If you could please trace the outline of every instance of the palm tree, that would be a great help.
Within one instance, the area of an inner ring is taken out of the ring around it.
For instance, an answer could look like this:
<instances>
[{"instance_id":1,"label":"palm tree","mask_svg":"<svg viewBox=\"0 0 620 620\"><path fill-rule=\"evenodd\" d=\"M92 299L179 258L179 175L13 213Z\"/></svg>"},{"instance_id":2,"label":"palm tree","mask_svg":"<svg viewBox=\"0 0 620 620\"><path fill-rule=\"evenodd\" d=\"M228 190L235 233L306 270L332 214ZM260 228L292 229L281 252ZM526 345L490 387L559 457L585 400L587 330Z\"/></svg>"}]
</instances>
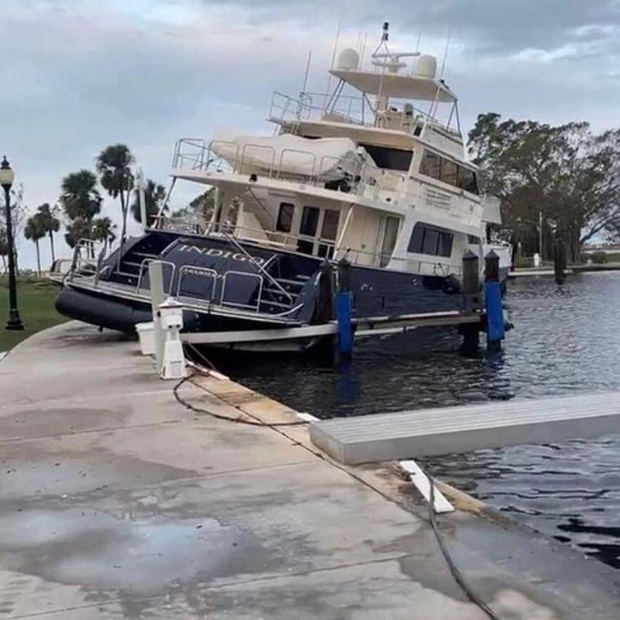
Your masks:
<instances>
[{"instance_id":1,"label":"palm tree","mask_svg":"<svg viewBox=\"0 0 620 620\"><path fill-rule=\"evenodd\" d=\"M125 241L129 196L134 183L134 176L131 167L135 159L128 146L122 144L110 145L100 153L97 159L96 168L100 178L101 184L111 197L120 200L122 218L121 245Z\"/></svg>"},{"instance_id":2,"label":"palm tree","mask_svg":"<svg viewBox=\"0 0 620 620\"><path fill-rule=\"evenodd\" d=\"M115 232L116 226L109 217L105 216L94 220L93 223L92 236L94 240L100 240L105 242L108 244L112 244L116 238L116 234Z\"/></svg>"},{"instance_id":3,"label":"palm tree","mask_svg":"<svg viewBox=\"0 0 620 620\"><path fill-rule=\"evenodd\" d=\"M100 212L103 199L97 189L97 177L91 171L83 169L78 172L67 175L62 181L61 188L62 193L59 200L62 207L68 219L72 221L80 219L87 221L91 221Z\"/></svg>"},{"instance_id":4,"label":"palm tree","mask_svg":"<svg viewBox=\"0 0 620 620\"><path fill-rule=\"evenodd\" d=\"M41 223L49 237L51 249L52 262L55 262L55 253L53 233L58 232L60 225L60 220L56 217L57 207L51 208L47 202L38 207L38 213Z\"/></svg>"},{"instance_id":5,"label":"palm tree","mask_svg":"<svg viewBox=\"0 0 620 620\"><path fill-rule=\"evenodd\" d=\"M36 214L27 219L27 221L24 230L24 235L26 239L34 242L36 247L38 274L41 277L41 264L40 255L39 240L47 234L40 214Z\"/></svg>"},{"instance_id":6,"label":"palm tree","mask_svg":"<svg viewBox=\"0 0 620 620\"><path fill-rule=\"evenodd\" d=\"M147 221L147 224L157 215L166 197L166 190L163 185L156 183L152 180L148 178L144 191ZM141 224L141 217L139 195L139 189L134 190L134 197L130 208L134 219Z\"/></svg>"}]
</instances>

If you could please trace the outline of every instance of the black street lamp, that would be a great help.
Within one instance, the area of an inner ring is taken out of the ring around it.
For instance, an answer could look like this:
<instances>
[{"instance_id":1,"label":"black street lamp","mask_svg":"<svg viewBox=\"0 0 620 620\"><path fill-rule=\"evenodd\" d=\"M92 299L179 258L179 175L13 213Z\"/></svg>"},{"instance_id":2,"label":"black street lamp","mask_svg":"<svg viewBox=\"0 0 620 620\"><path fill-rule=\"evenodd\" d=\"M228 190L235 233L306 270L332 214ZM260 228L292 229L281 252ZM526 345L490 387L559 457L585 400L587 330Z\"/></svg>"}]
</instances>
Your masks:
<instances>
[{"instance_id":1,"label":"black street lamp","mask_svg":"<svg viewBox=\"0 0 620 620\"><path fill-rule=\"evenodd\" d=\"M24 325L20 318L17 306L17 295L14 244L11 215L10 196L10 192L14 179L14 173L5 156L0 166L0 184L4 190L5 194L6 219L9 278L9 317L5 327L8 330L24 330Z\"/></svg>"}]
</instances>

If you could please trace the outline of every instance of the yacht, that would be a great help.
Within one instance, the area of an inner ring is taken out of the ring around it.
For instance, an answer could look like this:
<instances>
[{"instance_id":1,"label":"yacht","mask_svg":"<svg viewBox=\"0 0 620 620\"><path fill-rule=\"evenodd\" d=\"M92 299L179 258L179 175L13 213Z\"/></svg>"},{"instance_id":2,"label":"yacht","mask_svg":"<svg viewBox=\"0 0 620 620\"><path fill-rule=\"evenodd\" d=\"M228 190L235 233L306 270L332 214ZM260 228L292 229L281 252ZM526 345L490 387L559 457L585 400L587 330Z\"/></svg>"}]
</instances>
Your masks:
<instances>
[{"instance_id":1,"label":"yacht","mask_svg":"<svg viewBox=\"0 0 620 620\"><path fill-rule=\"evenodd\" d=\"M389 47L389 26L385 23L380 43L365 65L363 49L343 49L329 72L333 88L322 94L303 92L294 97L274 92L267 120L276 126L272 136L220 135L213 139L180 139L175 146L171 174L173 187L181 179L210 190L215 199L207 217L187 217L178 222L160 213L141 236L124 240L121 247L93 258L90 241L78 245L70 272L64 276L56 307L62 314L104 327L131 332L136 324L151 320L148 263L161 260L166 293L183 304L186 332L272 330L317 325L331 320L323 298L321 275L346 263L354 317L391 316L461 310L462 255L469 249L482 258L491 248L500 256L501 279L505 280L510 264L510 248L489 243L489 228L501 222L498 201L480 194L476 167L467 161L456 94L437 73L437 58L420 52L392 52ZM319 338L308 338L303 346L312 346Z\"/></svg>"}]
</instances>

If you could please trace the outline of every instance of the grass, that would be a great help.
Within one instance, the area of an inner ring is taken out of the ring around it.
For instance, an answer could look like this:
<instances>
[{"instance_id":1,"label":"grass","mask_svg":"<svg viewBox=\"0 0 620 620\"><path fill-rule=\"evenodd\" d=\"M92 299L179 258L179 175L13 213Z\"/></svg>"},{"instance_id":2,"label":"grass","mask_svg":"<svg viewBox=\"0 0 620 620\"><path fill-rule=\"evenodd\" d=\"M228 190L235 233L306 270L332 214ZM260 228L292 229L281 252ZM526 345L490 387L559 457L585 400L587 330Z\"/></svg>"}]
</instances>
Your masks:
<instances>
[{"instance_id":1,"label":"grass","mask_svg":"<svg viewBox=\"0 0 620 620\"><path fill-rule=\"evenodd\" d=\"M68 320L56 312L54 305L54 301L59 289L57 285L45 280L31 279L20 279L17 284L18 305L20 316L25 326L24 331L12 331L4 329L4 325L8 317L9 299L8 278L0 278L0 352L7 351L23 340L39 331Z\"/></svg>"}]
</instances>

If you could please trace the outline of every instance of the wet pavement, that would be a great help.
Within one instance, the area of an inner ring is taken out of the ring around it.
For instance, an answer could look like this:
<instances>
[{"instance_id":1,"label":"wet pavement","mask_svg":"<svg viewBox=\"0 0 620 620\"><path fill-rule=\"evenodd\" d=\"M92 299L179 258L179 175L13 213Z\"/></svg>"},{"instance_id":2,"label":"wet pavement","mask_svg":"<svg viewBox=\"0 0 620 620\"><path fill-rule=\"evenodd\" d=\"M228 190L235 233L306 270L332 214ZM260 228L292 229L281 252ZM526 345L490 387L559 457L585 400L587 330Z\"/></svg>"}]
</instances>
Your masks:
<instances>
[{"instance_id":1,"label":"wet pavement","mask_svg":"<svg viewBox=\"0 0 620 620\"><path fill-rule=\"evenodd\" d=\"M373 620L483 620L486 616L466 598L450 574L412 486L396 475L391 464L345 470L314 452L304 426L256 427L189 411L175 400L171 385L156 378L150 360L138 355L138 343L73 322L41 333L14 349L0 365L0 618L82 619L101 618L189 618ZM513 620L605 619L620 617L617 574L533 533L462 512L440 519L446 542L475 590L503 617ZM220 415L268 424L294 421L293 411L232 382L201 378L199 387L185 384L179 392L196 407Z\"/></svg>"}]
</instances>

